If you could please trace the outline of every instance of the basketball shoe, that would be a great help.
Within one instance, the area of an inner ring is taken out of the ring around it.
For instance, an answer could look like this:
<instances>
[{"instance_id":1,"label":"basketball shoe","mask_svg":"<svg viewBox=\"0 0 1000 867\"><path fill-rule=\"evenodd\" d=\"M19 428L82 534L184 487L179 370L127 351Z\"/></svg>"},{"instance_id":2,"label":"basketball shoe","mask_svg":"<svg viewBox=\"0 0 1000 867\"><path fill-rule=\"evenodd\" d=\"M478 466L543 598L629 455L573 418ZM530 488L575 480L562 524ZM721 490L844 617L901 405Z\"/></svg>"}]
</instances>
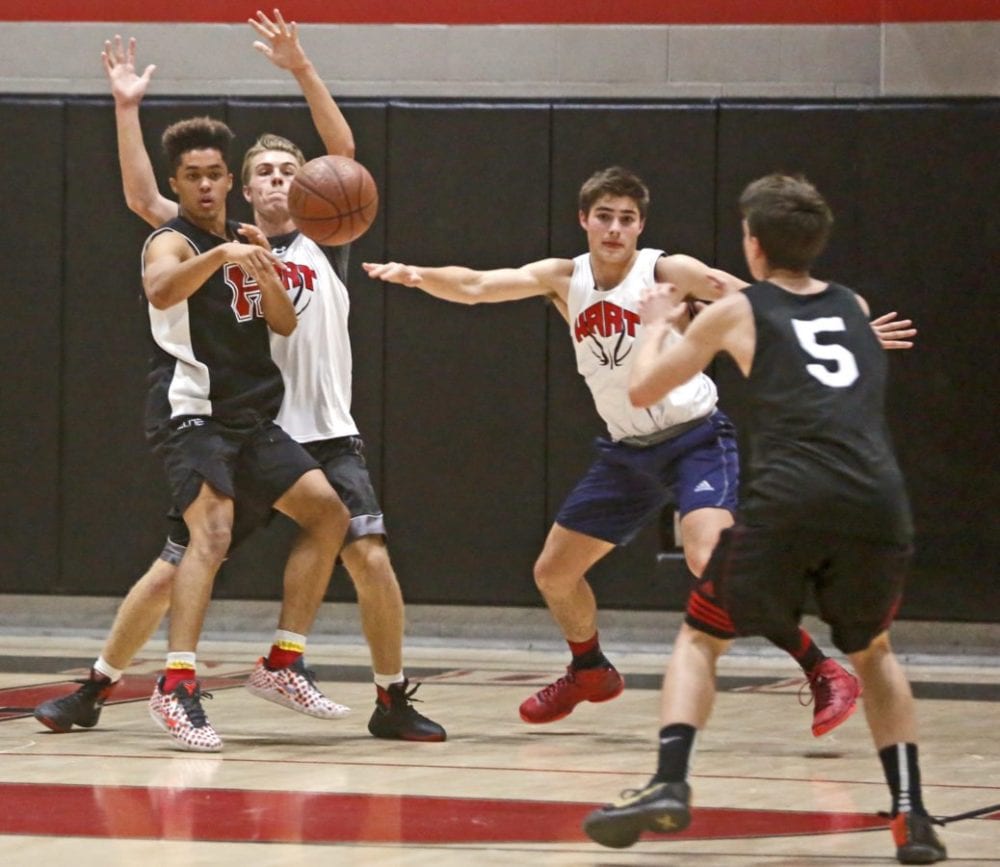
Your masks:
<instances>
[{"instance_id":1,"label":"basketball shoe","mask_svg":"<svg viewBox=\"0 0 1000 867\"><path fill-rule=\"evenodd\" d=\"M653 831L663 833L674 833L682 831L690 825L690 788L686 782L659 782L652 780L643 789L623 791L619 801L600 808L590 813L584 820L583 827L586 834L597 843L612 848L626 848L636 843L643 831Z\"/></svg>"},{"instance_id":2,"label":"basketball shoe","mask_svg":"<svg viewBox=\"0 0 1000 867\"><path fill-rule=\"evenodd\" d=\"M824 735L848 719L857 710L857 699L862 691L858 679L847 671L833 659L825 659L808 677L808 684L811 694L811 700L815 702L812 726L812 734L817 737ZM805 701L805 706L811 702Z\"/></svg>"},{"instance_id":3,"label":"basketball shoe","mask_svg":"<svg viewBox=\"0 0 1000 867\"><path fill-rule=\"evenodd\" d=\"M929 864L947 859L947 852L944 845L937 836L932 826L934 821L927 815L909 812L897 814L891 821L891 829L897 848L897 860L904 864Z\"/></svg>"},{"instance_id":4,"label":"basketball shoe","mask_svg":"<svg viewBox=\"0 0 1000 867\"><path fill-rule=\"evenodd\" d=\"M245 685L251 694L307 715L322 719L338 719L350 713L350 708L332 701L315 686L315 674L306 668L301 656L287 668L273 669L268 668L265 658L261 656Z\"/></svg>"},{"instance_id":5,"label":"basketball shoe","mask_svg":"<svg viewBox=\"0 0 1000 867\"><path fill-rule=\"evenodd\" d=\"M154 722L170 735L182 749L203 752L220 752L224 743L208 721L201 703L201 698L212 698L211 693L202 693L198 680L181 681L171 693L165 693L161 690L165 679L161 676L150 698L149 713Z\"/></svg>"},{"instance_id":6,"label":"basketball shoe","mask_svg":"<svg viewBox=\"0 0 1000 867\"><path fill-rule=\"evenodd\" d=\"M36 707L33 713L36 719L53 731L59 733L68 733L74 725L90 729L97 724L103 705L118 683L111 683L109 678L92 670L89 678L74 681L81 685L75 692L45 701Z\"/></svg>"},{"instance_id":7,"label":"basketball shoe","mask_svg":"<svg viewBox=\"0 0 1000 867\"><path fill-rule=\"evenodd\" d=\"M386 689L376 685L377 693L376 707L368 723L368 730L376 738L429 742L440 742L446 740L446 733L443 727L422 715L412 706L413 696L420 684L416 684L409 690L409 680L405 680L400 683L392 684Z\"/></svg>"},{"instance_id":8,"label":"basketball shoe","mask_svg":"<svg viewBox=\"0 0 1000 867\"><path fill-rule=\"evenodd\" d=\"M594 669L574 669L570 665L565 675L528 698L520 706L519 710L522 721L536 724L553 722L568 716L578 704L584 701L603 702L617 697L624 690L624 680L614 667L609 663Z\"/></svg>"}]
</instances>

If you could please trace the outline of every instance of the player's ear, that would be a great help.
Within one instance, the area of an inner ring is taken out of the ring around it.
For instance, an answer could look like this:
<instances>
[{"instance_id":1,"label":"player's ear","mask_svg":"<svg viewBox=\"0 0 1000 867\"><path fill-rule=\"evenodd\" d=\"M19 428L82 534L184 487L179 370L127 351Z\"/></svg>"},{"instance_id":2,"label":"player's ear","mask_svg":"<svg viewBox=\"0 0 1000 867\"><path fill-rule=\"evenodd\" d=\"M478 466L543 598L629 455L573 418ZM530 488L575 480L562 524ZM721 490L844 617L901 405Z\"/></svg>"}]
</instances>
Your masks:
<instances>
[{"instance_id":1,"label":"player's ear","mask_svg":"<svg viewBox=\"0 0 1000 867\"><path fill-rule=\"evenodd\" d=\"M251 203L251 195L249 186L244 185L242 188L242 194L244 199L247 203Z\"/></svg>"},{"instance_id":2,"label":"player's ear","mask_svg":"<svg viewBox=\"0 0 1000 867\"><path fill-rule=\"evenodd\" d=\"M579 223L582 228L586 229L587 225L587 219L588 215L586 211L580 210L578 213L578 217Z\"/></svg>"}]
</instances>

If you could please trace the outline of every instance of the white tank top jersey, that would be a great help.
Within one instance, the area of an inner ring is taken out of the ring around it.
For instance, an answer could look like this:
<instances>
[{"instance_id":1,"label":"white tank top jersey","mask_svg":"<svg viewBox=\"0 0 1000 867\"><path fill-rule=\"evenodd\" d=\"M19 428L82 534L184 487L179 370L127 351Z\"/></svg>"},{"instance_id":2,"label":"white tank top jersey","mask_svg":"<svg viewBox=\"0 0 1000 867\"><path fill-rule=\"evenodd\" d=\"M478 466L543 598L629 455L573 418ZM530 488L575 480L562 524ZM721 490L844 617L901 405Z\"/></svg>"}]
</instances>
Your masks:
<instances>
[{"instance_id":1,"label":"white tank top jersey","mask_svg":"<svg viewBox=\"0 0 1000 867\"><path fill-rule=\"evenodd\" d=\"M607 291L599 289L594 278L589 253L575 257L568 299L569 332L574 344L578 369L591 391L598 412L607 425L610 438L615 441L635 437L644 437L709 415L716 408L717 391L714 383L703 372L671 391L658 403L646 409L636 409L628 400L628 381L631 357L640 327L638 305L642 287L655 283L655 264L664 251L647 248L640 250L632 267L622 282ZM680 335L675 331L668 336L667 341L679 341Z\"/></svg>"},{"instance_id":2,"label":"white tank top jersey","mask_svg":"<svg viewBox=\"0 0 1000 867\"><path fill-rule=\"evenodd\" d=\"M309 442L359 434L351 413L352 358L348 332L349 294L323 249L304 235L296 234L287 247L275 247L274 252L283 260L288 270L283 278L298 315L298 326L288 338L272 332L270 338L272 358L282 373L285 393L276 421L297 442Z\"/></svg>"}]
</instances>

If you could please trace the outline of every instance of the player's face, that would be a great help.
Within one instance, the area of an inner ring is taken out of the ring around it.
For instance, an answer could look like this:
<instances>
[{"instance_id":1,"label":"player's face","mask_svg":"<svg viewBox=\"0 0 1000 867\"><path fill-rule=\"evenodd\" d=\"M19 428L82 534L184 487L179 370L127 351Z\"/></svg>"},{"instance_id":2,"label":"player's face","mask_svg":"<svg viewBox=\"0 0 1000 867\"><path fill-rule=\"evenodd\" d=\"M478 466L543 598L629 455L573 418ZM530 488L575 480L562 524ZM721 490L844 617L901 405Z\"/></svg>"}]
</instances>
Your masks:
<instances>
[{"instance_id":1,"label":"player's face","mask_svg":"<svg viewBox=\"0 0 1000 867\"><path fill-rule=\"evenodd\" d=\"M629 260L635 252L639 238L644 226L637 204L631 197L602 196L595 202L588 213L579 212L580 223L587 234L588 247L591 254L609 262Z\"/></svg>"},{"instance_id":2,"label":"player's face","mask_svg":"<svg viewBox=\"0 0 1000 867\"><path fill-rule=\"evenodd\" d=\"M244 197L256 213L264 215L273 220L288 220L287 197L289 185L300 165L293 155L281 150L268 150L256 155L251 162L247 183L243 189Z\"/></svg>"},{"instance_id":3,"label":"player's face","mask_svg":"<svg viewBox=\"0 0 1000 867\"><path fill-rule=\"evenodd\" d=\"M180 208L186 214L198 220L213 219L225 214L226 197L232 186L233 178L220 151L214 148L192 149L184 153L174 174L169 180L172 189L178 197Z\"/></svg>"}]
</instances>

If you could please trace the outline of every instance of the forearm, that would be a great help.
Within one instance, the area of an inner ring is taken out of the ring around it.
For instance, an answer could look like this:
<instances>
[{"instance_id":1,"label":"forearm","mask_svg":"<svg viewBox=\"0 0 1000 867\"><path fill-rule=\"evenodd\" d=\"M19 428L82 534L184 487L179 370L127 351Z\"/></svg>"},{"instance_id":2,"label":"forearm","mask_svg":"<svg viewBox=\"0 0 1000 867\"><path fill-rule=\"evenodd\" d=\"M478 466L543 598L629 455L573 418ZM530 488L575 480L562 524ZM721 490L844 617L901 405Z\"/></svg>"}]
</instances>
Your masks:
<instances>
[{"instance_id":1,"label":"forearm","mask_svg":"<svg viewBox=\"0 0 1000 867\"><path fill-rule=\"evenodd\" d=\"M416 287L429 294L440 299L456 303L473 304L490 300L482 291L479 279L481 272L458 266L447 266L435 268L413 268L419 275L419 282Z\"/></svg>"},{"instance_id":2,"label":"forearm","mask_svg":"<svg viewBox=\"0 0 1000 867\"><path fill-rule=\"evenodd\" d=\"M153 168L143 141L138 104L116 102L115 110L118 153L125 200L130 209L151 225L158 226L177 215L177 206L160 195Z\"/></svg>"},{"instance_id":3,"label":"forearm","mask_svg":"<svg viewBox=\"0 0 1000 867\"><path fill-rule=\"evenodd\" d=\"M208 280L211 275L225 264L227 255L224 244L180 262L147 267L143 280L144 288L148 301L154 308L163 310L182 302L195 293Z\"/></svg>"},{"instance_id":4,"label":"forearm","mask_svg":"<svg viewBox=\"0 0 1000 867\"><path fill-rule=\"evenodd\" d=\"M662 357L662 348L670 329L670 324L664 321L644 324L637 339L629 375L629 400L636 407L647 407L657 402L673 386L662 388L663 378L660 361Z\"/></svg>"},{"instance_id":5,"label":"forearm","mask_svg":"<svg viewBox=\"0 0 1000 867\"><path fill-rule=\"evenodd\" d=\"M271 330L280 335L287 336L293 332L297 326L298 322L294 306L289 295L276 277L272 278L264 276L257 282L261 290L261 308L264 318Z\"/></svg>"},{"instance_id":6,"label":"forearm","mask_svg":"<svg viewBox=\"0 0 1000 867\"><path fill-rule=\"evenodd\" d=\"M311 62L307 61L305 65L291 70L309 107L313 123L325 147L328 154L344 156L353 158L355 154L355 143L352 131L326 85L319 76Z\"/></svg>"}]
</instances>

